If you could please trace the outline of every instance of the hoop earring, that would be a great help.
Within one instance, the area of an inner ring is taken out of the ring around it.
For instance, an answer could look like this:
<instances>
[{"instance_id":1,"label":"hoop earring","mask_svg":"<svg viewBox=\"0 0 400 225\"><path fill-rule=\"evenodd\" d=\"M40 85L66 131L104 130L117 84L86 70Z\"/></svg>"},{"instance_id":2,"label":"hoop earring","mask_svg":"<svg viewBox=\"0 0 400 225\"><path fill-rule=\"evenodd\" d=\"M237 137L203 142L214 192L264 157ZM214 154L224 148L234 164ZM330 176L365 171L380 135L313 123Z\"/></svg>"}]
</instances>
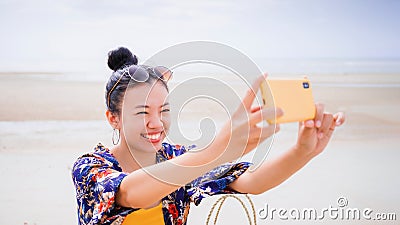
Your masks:
<instances>
[{"instance_id":1,"label":"hoop earring","mask_svg":"<svg viewBox=\"0 0 400 225\"><path fill-rule=\"evenodd\" d=\"M112 137L112 142L115 146L116 145L119 143L120 139L120 132L119 130L114 128L113 130ZM117 140L114 139L118 138L117 139Z\"/></svg>"}]
</instances>

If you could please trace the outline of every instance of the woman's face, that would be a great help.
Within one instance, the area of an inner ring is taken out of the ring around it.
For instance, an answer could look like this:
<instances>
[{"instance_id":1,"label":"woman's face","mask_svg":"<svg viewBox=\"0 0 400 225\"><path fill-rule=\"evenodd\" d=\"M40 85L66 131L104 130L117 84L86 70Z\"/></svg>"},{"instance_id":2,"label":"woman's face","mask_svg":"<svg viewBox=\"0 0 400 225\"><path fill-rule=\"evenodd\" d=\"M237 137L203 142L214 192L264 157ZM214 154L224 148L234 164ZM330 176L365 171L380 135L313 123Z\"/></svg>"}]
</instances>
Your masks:
<instances>
[{"instance_id":1,"label":"woman's face","mask_svg":"<svg viewBox=\"0 0 400 225\"><path fill-rule=\"evenodd\" d=\"M168 91L159 81L152 84L145 83L137 85L132 88L128 88L126 92L122 107L122 133L121 138L125 137L127 145L133 153L137 151L146 152L155 152L161 149L163 139L165 138L170 126L170 106L168 102Z\"/></svg>"}]
</instances>

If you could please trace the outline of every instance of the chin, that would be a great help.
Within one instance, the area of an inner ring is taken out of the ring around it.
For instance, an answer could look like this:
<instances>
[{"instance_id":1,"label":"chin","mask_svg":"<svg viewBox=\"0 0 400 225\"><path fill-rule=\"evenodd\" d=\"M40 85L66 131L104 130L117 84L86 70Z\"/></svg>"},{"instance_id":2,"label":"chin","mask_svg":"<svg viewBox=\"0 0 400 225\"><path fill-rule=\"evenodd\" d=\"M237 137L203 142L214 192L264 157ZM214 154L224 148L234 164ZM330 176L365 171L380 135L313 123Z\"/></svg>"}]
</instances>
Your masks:
<instances>
[{"instance_id":1,"label":"chin","mask_svg":"<svg viewBox=\"0 0 400 225\"><path fill-rule=\"evenodd\" d=\"M143 150L147 152L155 152L159 151L162 147L162 145L163 139L161 140L156 143L151 143L146 141L142 146L147 146Z\"/></svg>"}]
</instances>

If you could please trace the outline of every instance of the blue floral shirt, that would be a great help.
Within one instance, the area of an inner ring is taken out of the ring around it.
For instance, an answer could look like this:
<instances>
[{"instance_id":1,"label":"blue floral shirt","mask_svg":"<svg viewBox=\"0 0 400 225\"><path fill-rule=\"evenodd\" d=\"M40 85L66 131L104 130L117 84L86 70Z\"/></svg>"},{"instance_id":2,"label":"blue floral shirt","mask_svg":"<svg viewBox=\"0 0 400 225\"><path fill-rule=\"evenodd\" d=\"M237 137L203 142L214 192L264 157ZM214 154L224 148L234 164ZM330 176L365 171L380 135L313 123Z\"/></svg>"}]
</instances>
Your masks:
<instances>
[{"instance_id":1,"label":"blue floral shirt","mask_svg":"<svg viewBox=\"0 0 400 225\"><path fill-rule=\"evenodd\" d=\"M129 174L123 172L117 160L111 153L109 149L104 147L102 144L98 144L95 148L93 152L85 154L77 159L73 166L72 175L76 191L78 219L80 225L110 224L114 225L121 224L128 214L138 209L122 207L116 204L115 197L122 180ZM201 201L205 197L217 194L230 193L236 193L227 186L235 180L248 169L250 163L244 162L239 163L230 163L224 164L216 168L163 198L161 202L165 225L178 225L185 224L189 211L191 201L197 206ZM182 146L163 143L162 149L157 152L157 163L165 161L183 154L196 146L190 146L186 148Z\"/></svg>"}]
</instances>

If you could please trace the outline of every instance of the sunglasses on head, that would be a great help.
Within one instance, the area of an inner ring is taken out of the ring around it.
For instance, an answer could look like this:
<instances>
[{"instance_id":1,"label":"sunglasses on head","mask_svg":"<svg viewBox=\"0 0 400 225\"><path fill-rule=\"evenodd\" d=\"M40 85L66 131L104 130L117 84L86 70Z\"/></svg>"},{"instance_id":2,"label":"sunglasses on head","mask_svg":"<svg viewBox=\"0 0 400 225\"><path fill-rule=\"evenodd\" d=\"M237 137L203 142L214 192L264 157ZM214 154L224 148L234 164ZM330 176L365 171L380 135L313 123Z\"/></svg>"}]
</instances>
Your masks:
<instances>
[{"instance_id":1,"label":"sunglasses on head","mask_svg":"<svg viewBox=\"0 0 400 225\"><path fill-rule=\"evenodd\" d=\"M109 107L110 105L110 96L112 92L118 84L124 75L128 75L130 78L136 82L143 83L141 82L146 82L149 78L151 76L164 81L166 82L170 80L172 76L172 71L166 67L164 66L149 67L145 66L132 65L128 67L126 67L119 73L122 73L119 79L118 80L110 90L108 94L107 101Z\"/></svg>"},{"instance_id":2,"label":"sunglasses on head","mask_svg":"<svg viewBox=\"0 0 400 225\"><path fill-rule=\"evenodd\" d=\"M126 68L122 71L123 73L129 75L134 81L139 82L143 82L147 81L150 75L149 71L152 72L152 75L159 79L161 79L167 82L172 76L172 71L166 67L162 66L150 67L133 65Z\"/></svg>"}]
</instances>

